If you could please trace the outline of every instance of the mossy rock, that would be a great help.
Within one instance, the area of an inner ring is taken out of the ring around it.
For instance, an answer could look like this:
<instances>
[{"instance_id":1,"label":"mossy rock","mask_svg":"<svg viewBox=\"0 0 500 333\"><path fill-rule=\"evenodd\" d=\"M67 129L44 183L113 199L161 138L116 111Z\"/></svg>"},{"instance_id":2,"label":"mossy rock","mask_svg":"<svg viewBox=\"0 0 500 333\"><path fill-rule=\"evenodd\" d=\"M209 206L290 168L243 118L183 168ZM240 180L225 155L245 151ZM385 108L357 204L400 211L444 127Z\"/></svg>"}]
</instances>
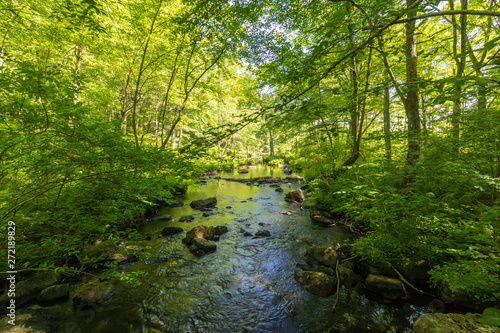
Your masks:
<instances>
[{"instance_id":1,"label":"mossy rock","mask_svg":"<svg viewBox=\"0 0 500 333\"><path fill-rule=\"evenodd\" d=\"M304 288L309 292L316 295L323 297L327 297L332 295L336 293L337 281L335 277L326 274L321 272L309 271L302 271L298 270L294 272L295 280Z\"/></svg>"},{"instance_id":2,"label":"mossy rock","mask_svg":"<svg viewBox=\"0 0 500 333\"><path fill-rule=\"evenodd\" d=\"M69 285L70 284L66 283L65 284L61 284L52 286L44 289L40 293L37 298L37 302L40 304L45 304L56 301L56 300L60 300L68 298L69 294Z\"/></svg>"},{"instance_id":3,"label":"mossy rock","mask_svg":"<svg viewBox=\"0 0 500 333\"><path fill-rule=\"evenodd\" d=\"M471 332L480 333L500 333L500 328L481 324L476 322L475 319L479 316L471 313L464 314L446 313L448 314L440 313L434 313L430 314L426 314L421 317L414 323L413 328L415 333L467 333Z\"/></svg>"},{"instance_id":4,"label":"mossy rock","mask_svg":"<svg viewBox=\"0 0 500 333\"><path fill-rule=\"evenodd\" d=\"M109 283L102 284L97 280L93 280L81 286L77 289L73 298L73 307L74 311L79 311L84 310L90 308L98 308L103 305L107 304L111 299L116 290L115 288L111 287Z\"/></svg>"},{"instance_id":5,"label":"mossy rock","mask_svg":"<svg viewBox=\"0 0 500 333\"><path fill-rule=\"evenodd\" d=\"M16 308L19 308L24 305L37 298L38 294L44 289L57 284L62 280L62 276L59 274L52 271L45 272L16 283L16 292L15 290L16 298ZM6 307L10 301L10 297L8 297L8 289L0 298L0 306L1 308L0 313L6 313Z\"/></svg>"},{"instance_id":6,"label":"mossy rock","mask_svg":"<svg viewBox=\"0 0 500 333\"><path fill-rule=\"evenodd\" d=\"M369 275L365 281L365 286L367 290L381 294L384 298L391 299L402 299L406 298L406 292L403 284L400 280L378 275Z\"/></svg>"}]
</instances>

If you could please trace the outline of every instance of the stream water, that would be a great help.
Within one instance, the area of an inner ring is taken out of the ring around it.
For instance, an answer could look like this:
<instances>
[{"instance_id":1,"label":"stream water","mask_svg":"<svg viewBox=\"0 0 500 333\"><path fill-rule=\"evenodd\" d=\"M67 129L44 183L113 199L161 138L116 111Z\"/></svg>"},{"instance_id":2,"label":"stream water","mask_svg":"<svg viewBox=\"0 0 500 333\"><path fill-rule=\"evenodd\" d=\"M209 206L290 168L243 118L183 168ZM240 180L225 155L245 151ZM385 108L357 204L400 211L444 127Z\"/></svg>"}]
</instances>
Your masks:
<instances>
[{"instance_id":1,"label":"stream water","mask_svg":"<svg viewBox=\"0 0 500 333\"><path fill-rule=\"evenodd\" d=\"M305 250L312 245L321 246L346 243L353 240L351 233L343 227L324 228L311 223L307 210L301 211L298 206L288 206L283 195L267 185L251 186L243 183L211 179L206 184L192 185L179 200L186 203L183 207L162 209L158 214L171 214L174 220L163 222L149 222L140 228L140 232L153 238L140 245L146 247L142 260L125 268L127 272L147 272L139 277L140 287L121 287L109 304L88 314L74 314L69 320L77 332L326 332L340 316L345 321L361 318L371 325L370 332L410 332L411 323L421 314L423 308L404 303L396 305L383 305L367 299L360 292L341 295L340 310L333 314L332 309L336 296L324 298L307 293L294 279L293 274L297 263L303 263ZM189 252L182 240L186 231L200 224L211 226L226 225L229 230L217 243L217 251L198 258ZM194 200L216 195L218 203L213 216L203 217L203 211L190 209L189 203ZM285 176L281 169L258 166L247 174L225 173L217 175L224 177L240 177ZM167 238L160 235L165 226L178 226L184 228L184 232ZM268 230L272 236L259 238L244 236L242 230L253 234L259 230ZM184 215L194 215L195 221L186 223L177 221ZM282 184L282 189L296 188L304 184ZM282 211L289 211L293 215L284 215ZM258 223L270 224L264 227Z\"/></svg>"}]
</instances>

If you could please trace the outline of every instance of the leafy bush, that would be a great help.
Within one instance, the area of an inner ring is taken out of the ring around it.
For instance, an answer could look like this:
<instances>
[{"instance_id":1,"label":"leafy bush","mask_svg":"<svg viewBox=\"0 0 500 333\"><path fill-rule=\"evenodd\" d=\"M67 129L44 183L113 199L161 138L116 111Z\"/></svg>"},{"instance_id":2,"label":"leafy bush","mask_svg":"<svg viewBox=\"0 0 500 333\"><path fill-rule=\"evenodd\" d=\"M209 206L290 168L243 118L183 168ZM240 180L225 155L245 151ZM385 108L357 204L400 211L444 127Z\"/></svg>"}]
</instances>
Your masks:
<instances>
[{"instance_id":1,"label":"leafy bush","mask_svg":"<svg viewBox=\"0 0 500 333\"><path fill-rule=\"evenodd\" d=\"M338 214L358 223L366 234L354 241L354 251L373 263L382 264L396 260L408 258L412 260L425 259L433 268L430 272L433 285L478 301L492 301L500 299L499 265L500 261L499 240L495 232L500 226L500 206L497 197L499 180L481 174L467 165L454 162L432 159L428 157L418 166L414 185L403 190L400 185L404 172L385 163L354 166L347 172L341 173L337 179L317 179L311 183L311 196L316 205L321 209Z\"/></svg>"}]
</instances>

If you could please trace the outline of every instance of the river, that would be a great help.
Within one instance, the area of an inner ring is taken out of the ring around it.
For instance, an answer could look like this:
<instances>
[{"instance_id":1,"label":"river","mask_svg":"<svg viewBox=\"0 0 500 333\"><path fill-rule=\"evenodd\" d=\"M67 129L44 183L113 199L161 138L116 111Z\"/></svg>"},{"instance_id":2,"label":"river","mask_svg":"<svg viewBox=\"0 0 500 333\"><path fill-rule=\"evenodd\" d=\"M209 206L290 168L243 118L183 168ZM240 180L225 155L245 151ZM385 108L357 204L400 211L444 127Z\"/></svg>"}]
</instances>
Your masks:
<instances>
[{"instance_id":1,"label":"river","mask_svg":"<svg viewBox=\"0 0 500 333\"><path fill-rule=\"evenodd\" d=\"M294 279L293 274L297 264L304 262L304 253L309 246L341 245L352 240L353 234L342 226L328 228L317 226L311 222L306 208L302 212L297 205L288 205L284 200L284 194L276 192L269 184L260 186L211 178L204 184L191 185L179 200L186 204L182 207L162 209L158 214L170 214L174 219L164 222L149 222L141 227L139 231L152 239L139 244L145 249L139 262L126 266L125 271L131 274L138 272L139 287L121 287L109 304L89 314L73 314L69 321L82 332L326 332L340 318L344 321L361 318L371 324L371 332L410 332L411 323L421 314L423 308L406 303L383 305L365 298L361 292L347 293L343 292L336 313L331 312L336 296L324 298L307 293ZM200 257L191 254L182 240L187 231L200 224L207 226L225 225L229 230L217 243L217 251ZM282 169L258 166L247 174L223 173L217 176L246 178L267 176L284 177ZM190 209L189 202L216 195L218 203L213 216L203 217L203 211ZM161 230L167 226L183 227L184 233L166 238L161 236ZM272 236L257 238L243 235L244 230L253 234L259 230L268 230ZM194 215L194 221L186 223L177 221L184 215ZM283 190L296 189L304 184L281 184Z\"/></svg>"}]
</instances>

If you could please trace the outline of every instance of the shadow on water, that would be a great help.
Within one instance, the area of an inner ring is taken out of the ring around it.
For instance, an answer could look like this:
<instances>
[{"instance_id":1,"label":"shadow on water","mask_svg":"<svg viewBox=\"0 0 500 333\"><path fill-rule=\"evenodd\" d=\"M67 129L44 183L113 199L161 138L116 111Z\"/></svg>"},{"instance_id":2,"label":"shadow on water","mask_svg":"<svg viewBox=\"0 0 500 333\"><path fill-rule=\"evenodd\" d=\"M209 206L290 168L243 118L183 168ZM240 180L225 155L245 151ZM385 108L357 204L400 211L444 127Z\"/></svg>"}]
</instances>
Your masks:
<instances>
[{"instance_id":1,"label":"shadow on water","mask_svg":"<svg viewBox=\"0 0 500 333\"><path fill-rule=\"evenodd\" d=\"M326 332L340 316L347 317L342 313L331 313L336 296L322 298L306 292L292 277L297 263L302 263L305 250L311 245L341 244L352 240L350 232L340 227L324 228L312 224L307 211L300 211L298 206L288 206L283 195L267 185L251 186L239 182L211 179L206 184L190 186L186 194L179 199L186 203L181 207L162 209L158 214L170 214L174 219L166 222L150 222L141 227L141 232L153 238L147 243L147 258L127 268L128 272L147 272L139 277L141 283L139 287L121 287L111 303L94 311L93 316L75 315L70 319L81 332ZM389 331L402 331L391 327L408 327L416 315L416 311L408 305L397 307L381 305L368 300L360 293L347 293L343 291L340 296L343 304L354 307L359 316L377 324L370 330L377 333L377 327L389 327ZM187 231L200 224L211 226L226 225L229 230L217 243L217 251L199 258L190 253L181 240ZM280 169L260 166L255 169L250 169L248 174L224 173L217 176L246 178L266 176L285 177ZM216 195L218 203L213 216L203 217L203 212L191 209L189 203L194 200ZM161 236L161 230L167 226L183 227L184 233L167 238ZM244 236L244 230L252 234L260 230L269 230L271 237L256 238ZM195 218L193 222L179 222L179 217L192 214ZM284 191L301 186L301 184L283 184ZM280 214L285 210L291 211L292 215ZM258 223L270 224L264 227Z\"/></svg>"}]
</instances>

